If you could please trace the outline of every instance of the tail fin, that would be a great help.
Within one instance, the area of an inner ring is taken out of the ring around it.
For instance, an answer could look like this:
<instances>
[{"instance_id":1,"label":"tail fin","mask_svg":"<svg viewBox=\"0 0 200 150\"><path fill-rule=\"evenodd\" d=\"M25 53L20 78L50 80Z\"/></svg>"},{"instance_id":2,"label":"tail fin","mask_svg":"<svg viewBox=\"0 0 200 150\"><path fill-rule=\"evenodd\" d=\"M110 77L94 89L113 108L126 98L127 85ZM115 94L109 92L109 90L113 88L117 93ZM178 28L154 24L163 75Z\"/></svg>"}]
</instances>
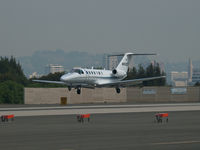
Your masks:
<instances>
[{"instance_id":1,"label":"tail fin","mask_svg":"<svg viewBox=\"0 0 200 150\"><path fill-rule=\"evenodd\" d=\"M132 56L137 55L157 55L155 53L151 53L141 54L127 53L125 53L122 59L118 65L116 69L116 70L120 70L126 72L128 71L130 60L131 62ZM119 54L118 56L120 56Z\"/></svg>"},{"instance_id":2,"label":"tail fin","mask_svg":"<svg viewBox=\"0 0 200 150\"><path fill-rule=\"evenodd\" d=\"M125 53L122 59L118 65L116 69L116 70L120 70L126 72L128 71L129 64L132 56L133 56L133 53Z\"/></svg>"}]
</instances>

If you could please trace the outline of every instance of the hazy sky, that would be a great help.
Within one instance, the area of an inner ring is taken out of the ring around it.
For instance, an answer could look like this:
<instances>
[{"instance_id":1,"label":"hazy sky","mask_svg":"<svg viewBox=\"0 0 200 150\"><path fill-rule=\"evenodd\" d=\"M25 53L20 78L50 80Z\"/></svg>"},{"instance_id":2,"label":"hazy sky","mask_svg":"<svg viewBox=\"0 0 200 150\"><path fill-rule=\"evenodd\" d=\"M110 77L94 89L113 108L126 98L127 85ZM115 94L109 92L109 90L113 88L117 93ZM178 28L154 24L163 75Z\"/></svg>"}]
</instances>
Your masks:
<instances>
[{"instance_id":1,"label":"hazy sky","mask_svg":"<svg viewBox=\"0 0 200 150\"><path fill-rule=\"evenodd\" d=\"M200 0L30 0L0 0L0 55L8 55L23 56L30 55L37 50L51 50L62 49L66 51L74 51L74 50L100 53L111 52L124 52L134 50L145 52L157 52L163 60L176 61L184 61L190 57L194 60L200 60Z\"/></svg>"}]
</instances>

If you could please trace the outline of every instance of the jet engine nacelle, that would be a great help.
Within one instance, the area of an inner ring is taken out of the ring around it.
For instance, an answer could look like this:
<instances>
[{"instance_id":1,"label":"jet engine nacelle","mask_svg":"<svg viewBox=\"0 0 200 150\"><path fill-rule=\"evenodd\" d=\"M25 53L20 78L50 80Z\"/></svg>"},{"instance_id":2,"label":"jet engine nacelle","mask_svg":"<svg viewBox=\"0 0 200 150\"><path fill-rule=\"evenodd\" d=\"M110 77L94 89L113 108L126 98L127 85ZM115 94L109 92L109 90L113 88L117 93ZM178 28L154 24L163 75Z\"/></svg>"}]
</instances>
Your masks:
<instances>
[{"instance_id":1,"label":"jet engine nacelle","mask_svg":"<svg viewBox=\"0 0 200 150\"><path fill-rule=\"evenodd\" d=\"M116 69L112 70L113 77L114 76L120 78L124 77L125 75L126 77L126 72L119 70Z\"/></svg>"}]
</instances>

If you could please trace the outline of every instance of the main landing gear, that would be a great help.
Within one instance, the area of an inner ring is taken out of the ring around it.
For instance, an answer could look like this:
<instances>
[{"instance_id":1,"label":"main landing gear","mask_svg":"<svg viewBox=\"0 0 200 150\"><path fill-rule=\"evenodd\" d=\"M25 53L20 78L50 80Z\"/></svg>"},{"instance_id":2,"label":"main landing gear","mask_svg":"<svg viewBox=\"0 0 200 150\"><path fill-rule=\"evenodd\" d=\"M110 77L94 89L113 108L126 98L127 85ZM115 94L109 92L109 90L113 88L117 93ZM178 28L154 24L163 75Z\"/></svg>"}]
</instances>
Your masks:
<instances>
[{"instance_id":1,"label":"main landing gear","mask_svg":"<svg viewBox=\"0 0 200 150\"><path fill-rule=\"evenodd\" d=\"M76 91L77 89L77 94L81 94L81 87L75 87ZM70 86L67 87L69 92L70 91L72 90L72 87Z\"/></svg>"},{"instance_id":2,"label":"main landing gear","mask_svg":"<svg viewBox=\"0 0 200 150\"><path fill-rule=\"evenodd\" d=\"M77 94L81 94L81 88L79 86L77 89Z\"/></svg>"},{"instance_id":3,"label":"main landing gear","mask_svg":"<svg viewBox=\"0 0 200 150\"><path fill-rule=\"evenodd\" d=\"M120 88L116 87L116 91L119 95L120 91Z\"/></svg>"},{"instance_id":4,"label":"main landing gear","mask_svg":"<svg viewBox=\"0 0 200 150\"><path fill-rule=\"evenodd\" d=\"M72 88L69 86L68 89L70 92Z\"/></svg>"}]
</instances>

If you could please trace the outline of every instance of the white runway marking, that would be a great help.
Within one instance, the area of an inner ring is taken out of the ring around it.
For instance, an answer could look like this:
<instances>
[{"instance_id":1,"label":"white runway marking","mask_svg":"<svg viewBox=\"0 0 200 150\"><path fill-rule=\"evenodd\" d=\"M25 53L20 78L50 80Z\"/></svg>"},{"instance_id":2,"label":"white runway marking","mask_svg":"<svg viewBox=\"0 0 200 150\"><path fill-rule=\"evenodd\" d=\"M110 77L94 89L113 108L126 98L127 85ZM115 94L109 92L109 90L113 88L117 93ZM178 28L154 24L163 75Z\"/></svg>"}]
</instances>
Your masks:
<instances>
[{"instance_id":1,"label":"white runway marking","mask_svg":"<svg viewBox=\"0 0 200 150\"><path fill-rule=\"evenodd\" d=\"M200 141L176 141L172 142L166 142L154 143L151 144L155 145L168 145L181 144L187 144L200 143Z\"/></svg>"},{"instance_id":2,"label":"white runway marking","mask_svg":"<svg viewBox=\"0 0 200 150\"><path fill-rule=\"evenodd\" d=\"M200 103L186 103L182 104L144 104L136 105L132 104L128 105L103 105L83 106L68 106L48 107L31 107L11 108L0 108L0 115L10 114L14 114L16 116L31 116L50 115L65 115L80 114L89 113L94 114L113 113L120 113L139 112L161 112L180 111L199 111L200 109Z\"/></svg>"},{"instance_id":3,"label":"white runway marking","mask_svg":"<svg viewBox=\"0 0 200 150\"><path fill-rule=\"evenodd\" d=\"M36 110L52 109L58 109L71 108L73 109L78 108L76 109L81 108L108 108L123 107L121 108L130 107L162 107L167 106L165 107L172 106L200 106L200 103L176 103L172 104L137 104L121 105L100 105L84 106L57 106L51 107L53 106L45 107L23 107L17 108L19 107L13 108L0 108L0 111L7 110L29 110L34 109L34 110L38 109Z\"/></svg>"}]
</instances>

